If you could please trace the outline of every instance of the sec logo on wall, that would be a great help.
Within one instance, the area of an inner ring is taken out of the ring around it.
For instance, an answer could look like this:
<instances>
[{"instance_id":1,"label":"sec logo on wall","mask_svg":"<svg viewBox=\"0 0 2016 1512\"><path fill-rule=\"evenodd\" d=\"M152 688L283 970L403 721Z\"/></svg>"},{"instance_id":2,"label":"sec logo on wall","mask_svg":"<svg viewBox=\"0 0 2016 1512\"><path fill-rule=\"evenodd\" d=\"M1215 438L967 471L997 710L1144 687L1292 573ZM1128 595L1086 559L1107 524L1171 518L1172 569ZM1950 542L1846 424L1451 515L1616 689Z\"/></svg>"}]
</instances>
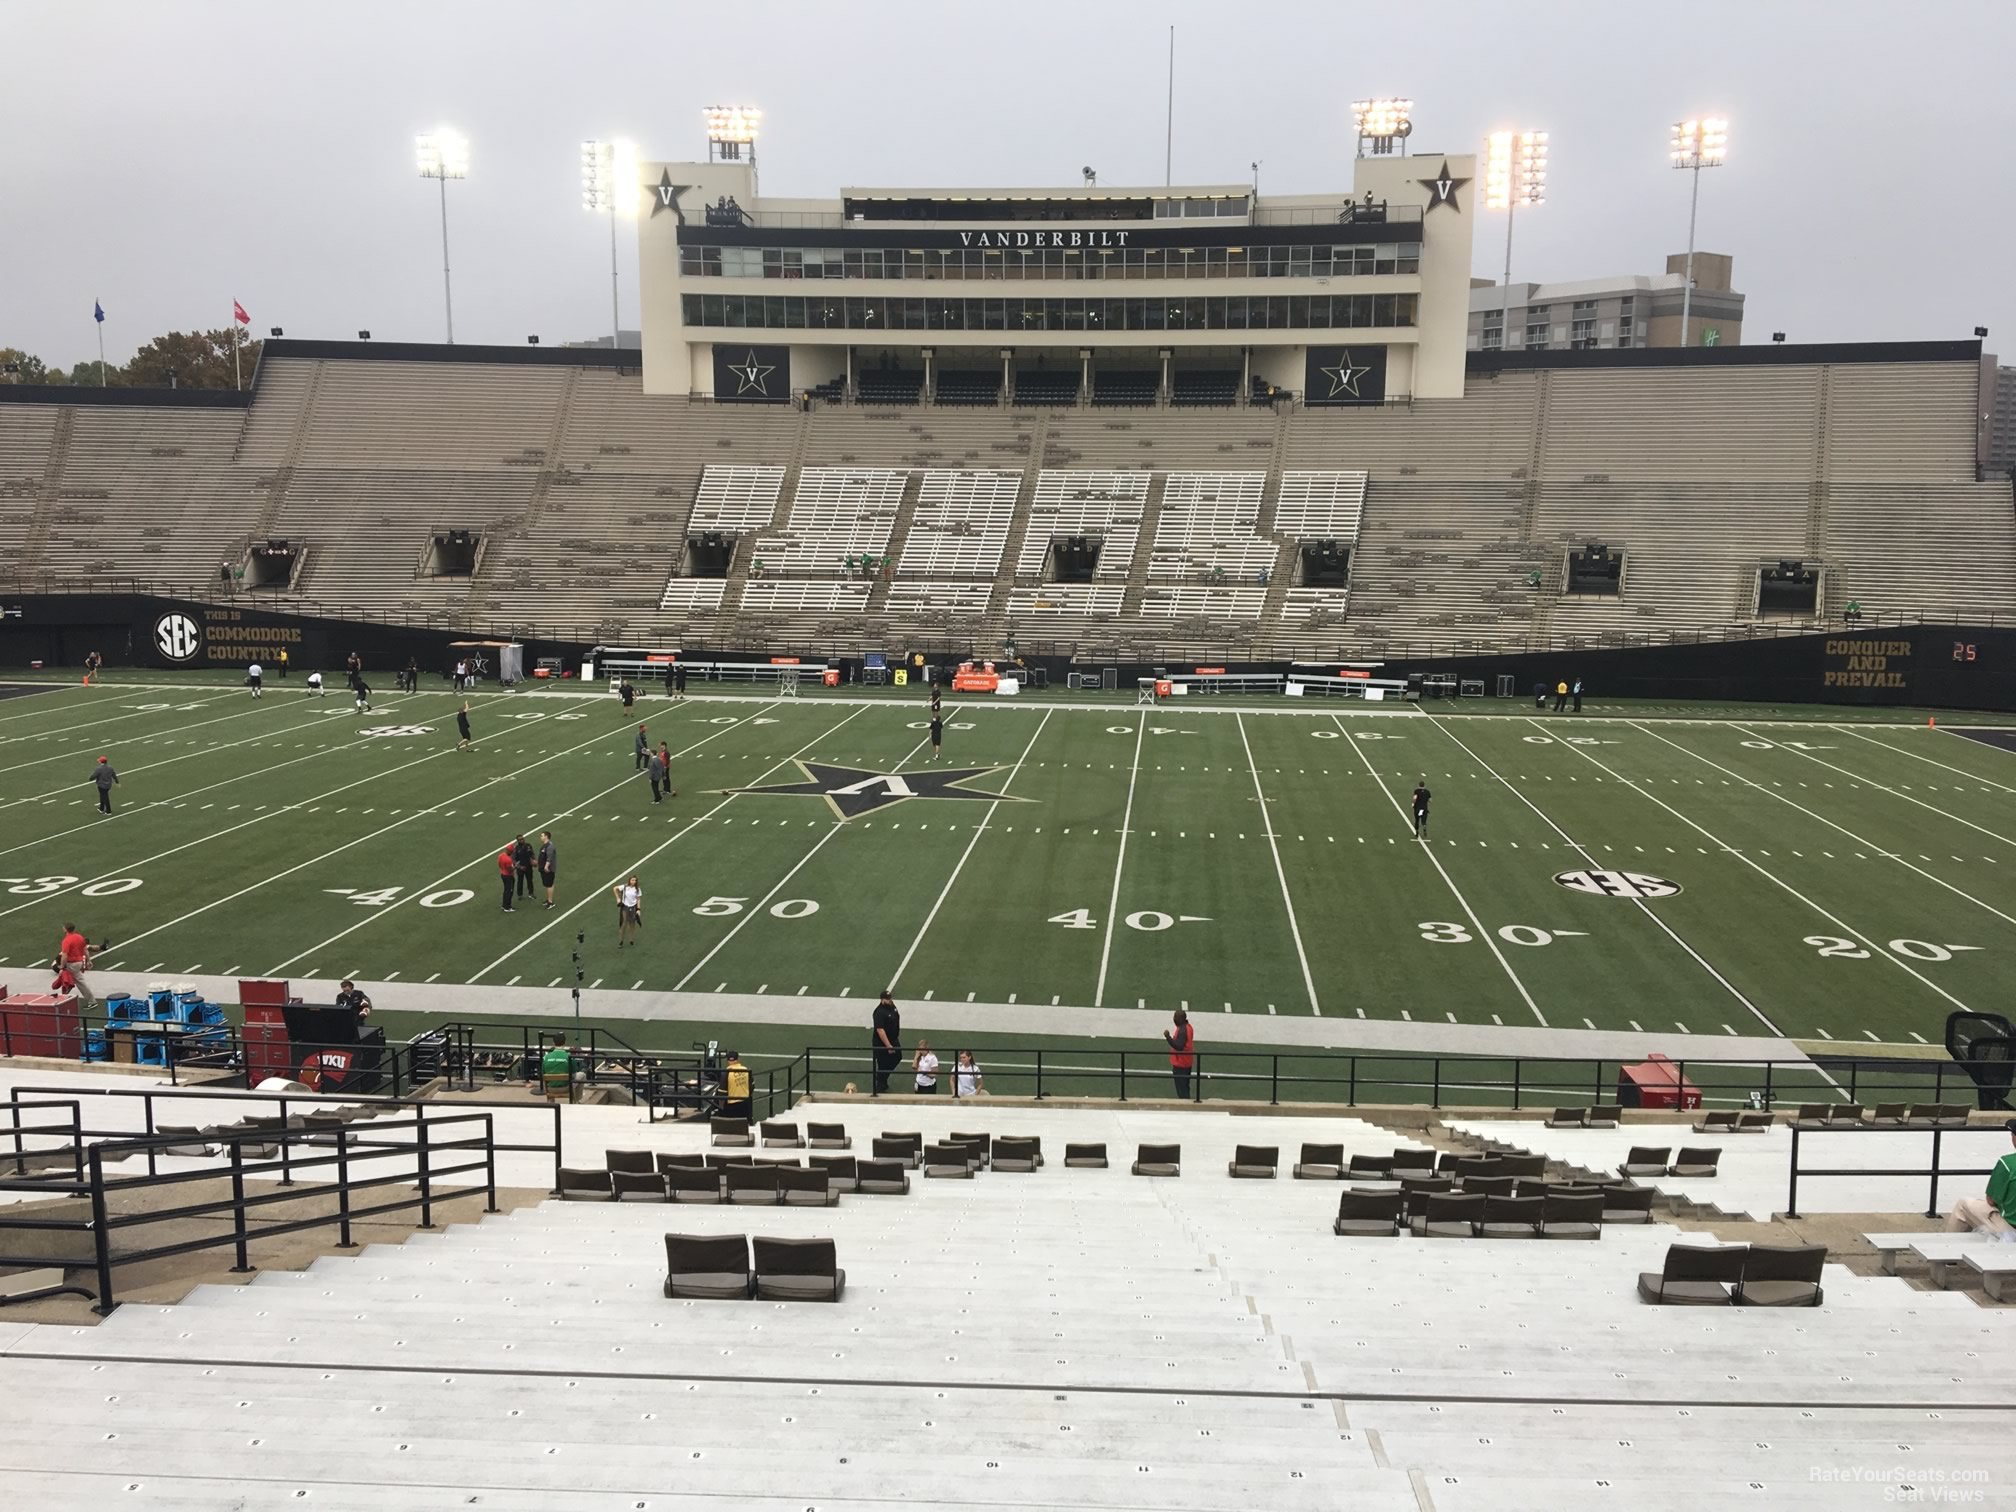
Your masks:
<instances>
[{"instance_id":1,"label":"sec logo on wall","mask_svg":"<svg viewBox=\"0 0 2016 1512\"><path fill-rule=\"evenodd\" d=\"M154 640L157 651L167 660L173 662L187 662L193 660L201 650L201 627L190 615L172 611L159 617L154 628Z\"/></svg>"}]
</instances>

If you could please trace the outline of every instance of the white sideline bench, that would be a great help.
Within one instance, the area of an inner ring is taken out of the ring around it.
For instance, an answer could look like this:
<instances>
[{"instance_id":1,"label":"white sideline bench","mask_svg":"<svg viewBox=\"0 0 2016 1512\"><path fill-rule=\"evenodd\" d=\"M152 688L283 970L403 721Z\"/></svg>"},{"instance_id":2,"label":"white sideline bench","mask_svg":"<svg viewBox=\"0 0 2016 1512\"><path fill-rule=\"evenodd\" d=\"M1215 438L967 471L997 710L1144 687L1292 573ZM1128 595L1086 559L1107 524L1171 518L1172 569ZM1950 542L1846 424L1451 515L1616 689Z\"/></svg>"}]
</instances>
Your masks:
<instances>
[{"instance_id":1,"label":"white sideline bench","mask_svg":"<svg viewBox=\"0 0 2016 1512\"><path fill-rule=\"evenodd\" d=\"M1970 1249L1960 1257L1963 1264L1980 1275L1986 1294L1995 1301L2016 1300L2004 1292L2011 1276L2016 1276L2016 1244L2004 1244L1998 1241L1992 1241L1977 1249Z\"/></svg>"},{"instance_id":2,"label":"white sideline bench","mask_svg":"<svg viewBox=\"0 0 2016 1512\"><path fill-rule=\"evenodd\" d=\"M1896 1275L1898 1254L1908 1251L1928 1266L1934 1285L1941 1289L1949 1287L1951 1268L1972 1252L1998 1245L1990 1236L1978 1233L1919 1232L1863 1234L1862 1238L1879 1252L1885 1274Z\"/></svg>"}]
</instances>

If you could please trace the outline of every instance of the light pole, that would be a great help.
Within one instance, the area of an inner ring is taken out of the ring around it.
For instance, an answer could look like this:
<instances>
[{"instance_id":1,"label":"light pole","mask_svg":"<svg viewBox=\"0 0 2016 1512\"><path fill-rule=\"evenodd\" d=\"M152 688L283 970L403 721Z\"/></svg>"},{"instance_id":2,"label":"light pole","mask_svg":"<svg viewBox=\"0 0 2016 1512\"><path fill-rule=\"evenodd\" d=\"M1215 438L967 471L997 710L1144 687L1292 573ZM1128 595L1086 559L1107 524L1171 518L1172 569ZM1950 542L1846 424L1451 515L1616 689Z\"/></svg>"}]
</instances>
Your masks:
<instances>
[{"instance_id":1,"label":"light pole","mask_svg":"<svg viewBox=\"0 0 2016 1512\"><path fill-rule=\"evenodd\" d=\"M1510 310L1513 231L1516 209L1522 206L1535 207L1545 202L1549 139L1548 132L1510 130L1491 133L1486 140L1486 181L1485 200L1487 209L1503 209L1507 216L1501 325L1501 350L1510 350Z\"/></svg>"},{"instance_id":2,"label":"light pole","mask_svg":"<svg viewBox=\"0 0 2016 1512\"><path fill-rule=\"evenodd\" d=\"M444 301L448 345L453 343L452 298L445 189L449 179L462 179L467 176L469 161L469 144L466 138L451 128L441 127L432 132L416 136L416 157L420 176L439 181L443 255Z\"/></svg>"},{"instance_id":3,"label":"light pole","mask_svg":"<svg viewBox=\"0 0 2016 1512\"><path fill-rule=\"evenodd\" d=\"M635 143L619 139L612 141L590 141L582 143L582 205L592 213L608 213L610 230L612 301L612 350L620 349L620 306L618 288L618 218L636 216L639 192L639 160Z\"/></svg>"},{"instance_id":4,"label":"light pole","mask_svg":"<svg viewBox=\"0 0 2016 1512\"><path fill-rule=\"evenodd\" d=\"M1386 97L1353 102L1351 108L1354 128L1357 138L1357 156L1376 155L1387 155L1393 153L1396 143L1403 144L1412 131L1411 114L1414 101L1404 98Z\"/></svg>"},{"instance_id":5,"label":"light pole","mask_svg":"<svg viewBox=\"0 0 2016 1512\"><path fill-rule=\"evenodd\" d=\"M1682 324L1679 345L1684 347L1690 344L1689 330L1699 188L1700 169L1721 166L1726 159L1728 121L1724 118L1702 117L1674 123L1671 129L1670 155L1673 168L1692 172L1689 228L1683 292Z\"/></svg>"}]
</instances>

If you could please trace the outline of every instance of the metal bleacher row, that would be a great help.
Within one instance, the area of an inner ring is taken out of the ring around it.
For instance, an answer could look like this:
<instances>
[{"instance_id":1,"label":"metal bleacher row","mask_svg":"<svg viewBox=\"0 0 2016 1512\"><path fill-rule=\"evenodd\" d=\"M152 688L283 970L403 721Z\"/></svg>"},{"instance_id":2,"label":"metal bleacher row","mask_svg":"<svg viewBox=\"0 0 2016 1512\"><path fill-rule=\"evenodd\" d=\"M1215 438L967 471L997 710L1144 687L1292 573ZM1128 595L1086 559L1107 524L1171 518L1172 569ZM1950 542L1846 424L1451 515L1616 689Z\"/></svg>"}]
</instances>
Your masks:
<instances>
[{"instance_id":1,"label":"metal bleacher row","mask_svg":"<svg viewBox=\"0 0 2016 1512\"><path fill-rule=\"evenodd\" d=\"M637 374L605 366L285 355L264 360L249 408L0 404L0 547L17 576L99 584L123 578L182 592L214 592L219 561L270 535L306 546L291 596L305 604L472 628L569 627L609 639L872 649L890 632L945 630L985 642L1032 620L1046 640L1116 651L1188 644L1271 655L1589 641L1624 633L1727 631L1755 621L1755 569L1786 556L1824 565L1823 618L1856 601L1866 616L1970 618L2016 605L2016 527L2007 484L1974 479L1974 367L1956 360L1473 371L1463 398L1331 411L1235 407L1177 416L1135 409L716 405L642 393ZM1614 599L1567 596L1559 580L1565 551L1594 539L1625 551L1624 593ZM1350 590L1300 584L1296 545L1328 538L1351 548ZM454 528L483 538L473 578L427 576L429 536ZM737 538L726 579L683 575L686 537L710 530ZM1080 534L1098 540L1091 582L1056 581L1052 541Z\"/></svg>"}]
</instances>

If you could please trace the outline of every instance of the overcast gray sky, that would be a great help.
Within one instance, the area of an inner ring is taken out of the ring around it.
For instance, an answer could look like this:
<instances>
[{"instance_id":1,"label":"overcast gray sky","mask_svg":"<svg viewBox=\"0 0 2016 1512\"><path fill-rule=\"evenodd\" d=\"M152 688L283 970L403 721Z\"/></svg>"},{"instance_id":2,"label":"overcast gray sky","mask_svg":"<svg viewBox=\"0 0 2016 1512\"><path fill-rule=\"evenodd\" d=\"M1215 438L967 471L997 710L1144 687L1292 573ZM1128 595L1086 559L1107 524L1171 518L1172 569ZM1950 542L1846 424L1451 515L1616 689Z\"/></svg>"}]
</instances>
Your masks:
<instances>
[{"instance_id":1,"label":"overcast gray sky","mask_svg":"<svg viewBox=\"0 0 2016 1512\"><path fill-rule=\"evenodd\" d=\"M261 334L442 339L437 201L413 167L413 133L445 120L472 138L472 175L449 188L458 338L467 342L592 337L608 329L607 226L579 209L578 142L627 134L651 157L697 156L702 105L750 102L766 111L762 183L767 194L828 197L842 184L1070 184L1089 163L1107 185L1162 182L1165 26L1177 24L1175 175L1178 182L1242 181L1259 158L1263 192L1319 192L1349 185L1349 100L1371 93L1414 97L1419 149L1465 151L1501 124L1553 131L1550 203L1520 220L1514 277L1548 280L1656 270L1686 242L1687 184L1664 160L1669 122L1698 111L1731 117L1730 163L1703 177L1700 247L1734 254L1750 340L1784 328L1793 341L1962 338L1980 323L2016 352L2009 145L2016 136L2016 0L1688 0L1527 0L1523 5L994 1L990 4L617 3L611 0L300 4L217 0L0 0L7 82L0 92L0 339L65 367L96 354L91 304L102 299L113 361L162 330L222 326L238 298ZM1502 223L1493 214L1478 227L1476 271L1498 276ZM637 324L634 244L622 254L624 324Z\"/></svg>"}]
</instances>

